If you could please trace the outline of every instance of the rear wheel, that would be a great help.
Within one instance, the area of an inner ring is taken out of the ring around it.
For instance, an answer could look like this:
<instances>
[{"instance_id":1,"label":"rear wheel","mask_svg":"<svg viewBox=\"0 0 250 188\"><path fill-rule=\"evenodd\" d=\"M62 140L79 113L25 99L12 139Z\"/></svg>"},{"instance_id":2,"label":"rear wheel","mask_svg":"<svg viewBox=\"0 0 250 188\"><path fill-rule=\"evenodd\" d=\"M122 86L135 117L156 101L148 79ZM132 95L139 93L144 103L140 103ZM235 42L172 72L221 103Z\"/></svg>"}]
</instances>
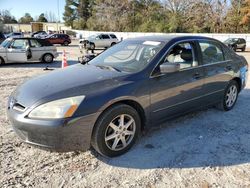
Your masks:
<instances>
[{"instance_id":1,"label":"rear wheel","mask_svg":"<svg viewBox=\"0 0 250 188\"><path fill-rule=\"evenodd\" d=\"M1 56L0 59L0 65L6 64L5 63L5 62L3 58Z\"/></svg>"},{"instance_id":2,"label":"rear wheel","mask_svg":"<svg viewBox=\"0 0 250 188\"><path fill-rule=\"evenodd\" d=\"M116 44L115 42L112 42L111 45L112 46Z\"/></svg>"},{"instance_id":3,"label":"rear wheel","mask_svg":"<svg viewBox=\"0 0 250 188\"><path fill-rule=\"evenodd\" d=\"M222 111L227 111L231 110L234 106L237 100L239 91L239 87L238 83L234 80L230 81L224 93L224 95L223 99L219 105L218 104L219 109L224 110Z\"/></svg>"},{"instance_id":4,"label":"rear wheel","mask_svg":"<svg viewBox=\"0 0 250 188\"><path fill-rule=\"evenodd\" d=\"M52 63L53 62L53 58L54 58L52 54L44 54L43 58L42 59L43 62L46 63Z\"/></svg>"},{"instance_id":5,"label":"rear wheel","mask_svg":"<svg viewBox=\"0 0 250 188\"><path fill-rule=\"evenodd\" d=\"M69 44L69 42L68 41L64 41L63 45L66 46L70 45Z\"/></svg>"},{"instance_id":6,"label":"rear wheel","mask_svg":"<svg viewBox=\"0 0 250 188\"><path fill-rule=\"evenodd\" d=\"M104 112L98 120L96 124L92 135L92 139L91 143L95 150L101 154L105 156L112 157L118 156L128 151L134 144L140 132L141 128L141 122L140 117L138 113L135 109L130 106L124 104L120 104L110 108Z\"/></svg>"}]
</instances>

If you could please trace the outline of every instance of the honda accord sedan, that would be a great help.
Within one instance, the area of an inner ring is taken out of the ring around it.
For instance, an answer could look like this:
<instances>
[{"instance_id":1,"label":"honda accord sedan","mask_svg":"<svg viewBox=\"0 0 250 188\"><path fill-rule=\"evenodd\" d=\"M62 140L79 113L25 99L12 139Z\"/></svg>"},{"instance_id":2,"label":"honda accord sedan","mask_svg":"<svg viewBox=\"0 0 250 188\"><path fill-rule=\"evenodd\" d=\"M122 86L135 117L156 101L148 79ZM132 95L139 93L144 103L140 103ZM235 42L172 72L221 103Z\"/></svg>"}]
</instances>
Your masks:
<instances>
[{"instance_id":1,"label":"honda accord sedan","mask_svg":"<svg viewBox=\"0 0 250 188\"><path fill-rule=\"evenodd\" d=\"M78 64L37 77L27 81L16 89L9 98L7 113L17 135L25 142L36 145L60 151L85 150L92 146L96 151L105 156L112 157L120 155L128 151L134 144L143 129L154 126L176 116L208 106L216 106L222 110L229 111L234 107L239 93L245 87L248 73L248 64L244 57L238 55L222 43L211 38L190 36L153 36L128 39L108 49L86 64Z\"/></svg>"}]
</instances>

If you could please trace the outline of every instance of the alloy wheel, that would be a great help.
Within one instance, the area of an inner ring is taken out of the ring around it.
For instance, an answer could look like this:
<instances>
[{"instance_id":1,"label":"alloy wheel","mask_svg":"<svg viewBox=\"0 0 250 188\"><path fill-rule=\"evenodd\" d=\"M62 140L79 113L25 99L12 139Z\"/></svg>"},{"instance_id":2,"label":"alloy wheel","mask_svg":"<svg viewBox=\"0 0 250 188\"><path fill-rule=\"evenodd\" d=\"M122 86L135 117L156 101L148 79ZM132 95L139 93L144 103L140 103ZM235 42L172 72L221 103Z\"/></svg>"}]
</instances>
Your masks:
<instances>
[{"instance_id":1,"label":"alloy wheel","mask_svg":"<svg viewBox=\"0 0 250 188\"><path fill-rule=\"evenodd\" d=\"M45 62L49 63L52 62L53 58L52 55L48 54L47 53L44 57Z\"/></svg>"},{"instance_id":2,"label":"alloy wheel","mask_svg":"<svg viewBox=\"0 0 250 188\"><path fill-rule=\"evenodd\" d=\"M121 150L125 148L130 144L133 139L135 135L136 130L136 126L135 121L133 117L127 114L121 114L112 120L107 127L105 133L105 143L106 145L110 150L117 151Z\"/></svg>"},{"instance_id":3,"label":"alloy wheel","mask_svg":"<svg viewBox=\"0 0 250 188\"><path fill-rule=\"evenodd\" d=\"M229 108L233 106L236 101L238 92L237 86L235 85L231 85L228 90L226 94L226 97L225 102L227 107Z\"/></svg>"}]
</instances>

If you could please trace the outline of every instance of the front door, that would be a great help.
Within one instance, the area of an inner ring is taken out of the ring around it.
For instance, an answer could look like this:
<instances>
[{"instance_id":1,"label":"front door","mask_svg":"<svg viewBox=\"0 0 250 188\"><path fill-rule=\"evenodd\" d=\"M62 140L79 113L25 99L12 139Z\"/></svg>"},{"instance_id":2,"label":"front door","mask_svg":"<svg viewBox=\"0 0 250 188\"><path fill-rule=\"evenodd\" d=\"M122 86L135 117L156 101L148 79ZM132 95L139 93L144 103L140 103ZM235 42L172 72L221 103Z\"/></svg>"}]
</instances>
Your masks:
<instances>
[{"instance_id":1,"label":"front door","mask_svg":"<svg viewBox=\"0 0 250 188\"><path fill-rule=\"evenodd\" d=\"M39 61L41 57L43 52L43 48L41 44L36 40L34 39L30 39L30 45L31 55L32 55L30 59L28 60L31 61Z\"/></svg>"},{"instance_id":2,"label":"front door","mask_svg":"<svg viewBox=\"0 0 250 188\"><path fill-rule=\"evenodd\" d=\"M203 89L204 79L204 70L202 66L199 66L197 56L197 45L193 42L184 42L177 44L169 51L164 59L158 66L150 79L151 97L151 115L152 119L156 121L161 120L167 119L177 115L185 111L189 111L201 105L201 97L205 94ZM159 72L157 76L157 71L160 71L159 65L164 62L180 64L180 70L176 72L164 74L159 74Z\"/></svg>"},{"instance_id":3,"label":"front door","mask_svg":"<svg viewBox=\"0 0 250 188\"><path fill-rule=\"evenodd\" d=\"M7 58L9 62L27 62L27 55L26 48L27 48L29 44L28 45L28 40L26 39L14 39L13 41L7 50Z\"/></svg>"}]
</instances>

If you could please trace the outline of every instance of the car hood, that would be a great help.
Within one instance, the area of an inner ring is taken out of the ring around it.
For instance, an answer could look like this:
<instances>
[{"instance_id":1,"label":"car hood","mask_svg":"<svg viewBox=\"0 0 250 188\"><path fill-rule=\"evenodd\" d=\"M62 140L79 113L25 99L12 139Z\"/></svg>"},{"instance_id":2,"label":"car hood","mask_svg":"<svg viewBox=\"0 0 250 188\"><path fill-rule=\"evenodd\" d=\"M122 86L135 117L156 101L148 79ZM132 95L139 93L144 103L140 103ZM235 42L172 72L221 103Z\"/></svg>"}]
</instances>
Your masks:
<instances>
[{"instance_id":1,"label":"car hood","mask_svg":"<svg viewBox=\"0 0 250 188\"><path fill-rule=\"evenodd\" d=\"M12 94L12 98L17 102L25 107L30 107L37 103L41 103L57 99L69 97L73 96L86 95L91 92L95 92L108 87L112 87L116 84L119 84L115 78L127 75L129 73L120 72L113 70L100 68L93 65L88 65L77 64L68 67L64 69L57 70L47 74L36 77L27 81L16 89Z\"/></svg>"}]
</instances>

